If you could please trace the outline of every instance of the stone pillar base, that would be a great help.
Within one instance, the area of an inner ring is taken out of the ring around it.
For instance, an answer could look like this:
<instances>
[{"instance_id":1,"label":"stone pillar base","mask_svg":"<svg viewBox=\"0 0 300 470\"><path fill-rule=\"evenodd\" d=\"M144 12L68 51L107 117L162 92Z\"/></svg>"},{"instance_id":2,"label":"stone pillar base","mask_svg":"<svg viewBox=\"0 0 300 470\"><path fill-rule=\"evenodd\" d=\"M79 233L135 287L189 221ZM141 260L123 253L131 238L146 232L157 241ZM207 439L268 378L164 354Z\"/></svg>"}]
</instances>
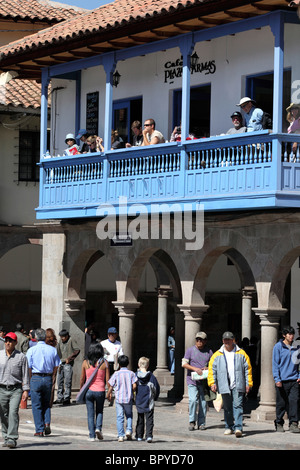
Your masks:
<instances>
[{"instance_id":1,"label":"stone pillar base","mask_svg":"<svg viewBox=\"0 0 300 470\"><path fill-rule=\"evenodd\" d=\"M174 383L174 375L171 375L167 367L166 369L161 368L157 368L153 373L157 380L158 380L159 384L161 387L166 386L172 386Z\"/></svg>"},{"instance_id":2,"label":"stone pillar base","mask_svg":"<svg viewBox=\"0 0 300 470\"><path fill-rule=\"evenodd\" d=\"M184 395L181 401L177 403L176 404L176 412L178 412L182 414L186 414L187 416L187 425L188 427L188 423L189 415L188 417L189 409L189 399L187 395Z\"/></svg>"},{"instance_id":3,"label":"stone pillar base","mask_svg":"<svg viewBox=\"0 0 300 470\"><path fill-rule=\"evenodd\" d=\"M260 405L257 409L252 411L251 414L251 420L254 421L258 422L267 421L274 421L276 417L276 413L275 406L273 405Z\"/></svg>"}]
</instances>

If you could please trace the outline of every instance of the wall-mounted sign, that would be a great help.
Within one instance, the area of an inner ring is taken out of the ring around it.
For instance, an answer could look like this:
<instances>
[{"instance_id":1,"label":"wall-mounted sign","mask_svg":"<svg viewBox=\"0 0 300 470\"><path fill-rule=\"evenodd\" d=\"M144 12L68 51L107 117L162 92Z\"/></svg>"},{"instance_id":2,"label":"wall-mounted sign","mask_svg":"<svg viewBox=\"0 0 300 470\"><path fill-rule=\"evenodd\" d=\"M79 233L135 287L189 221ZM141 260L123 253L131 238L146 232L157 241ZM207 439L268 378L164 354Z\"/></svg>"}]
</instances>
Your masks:
<instances>
[{"instance_id":1,"label":"wall-mounted sign","mask_svg":"<svg viewBox=\"0 0 300 470\"><path fill-rule=\"evenodd\" d=\"M180 78L182 75L182 70L183 62L181 58L174 61L170 61L166 62L164 68L165 68L164 73L164 83L173 83L174 78ZM204 73L205 75L210 74L214 74L216 70L215 59L210 61L202 62L197 61L196 65L191 65L191 74L198 73Z\"/></svg>"},{"instance_id":2,"label":"wall-mounted sign","mask_svg":"<svg viewBox=\"0 0 300 470\"><path fill-rule=\"evenodd\" d=\"M98 135L98 127L99 105L99 92L93 92L87 94L86 111L86 129L89 134L94 135Z\"/></svg>"}]
</instances>

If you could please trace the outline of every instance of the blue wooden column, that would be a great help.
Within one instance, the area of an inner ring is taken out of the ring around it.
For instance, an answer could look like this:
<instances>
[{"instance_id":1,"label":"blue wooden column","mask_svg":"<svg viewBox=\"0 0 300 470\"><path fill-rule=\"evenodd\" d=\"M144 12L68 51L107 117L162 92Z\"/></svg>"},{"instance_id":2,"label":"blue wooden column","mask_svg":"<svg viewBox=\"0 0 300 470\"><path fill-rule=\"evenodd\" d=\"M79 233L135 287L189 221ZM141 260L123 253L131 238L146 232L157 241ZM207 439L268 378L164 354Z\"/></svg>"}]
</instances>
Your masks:
<instances>
[{"instance_id":1,"label":"blue wooden column","mask_svg":"<svg viewBox=\"0 0 300 470\"><path fill-rule=\"evenodd\" d=\"M190 75L191 57L194 47L194 43L192 35L182 37L184 38L180 39L180 43L179 47L183 58L182 81L182 104L181 127L181 132L182 140L186 140L189 134L190 116Z\"/></svg>"},{"instance_id":2,"label":"blue wooden column","mask_svg":"<svg viewBox=\"0 0 300 470\"><path fill-rule=\"evenodd\" d=\"M48 68L42 69L41 101L41 116L40 139L40 158L46 153L47 147L47 134L48 112L48 89L50 81Z\"/></svg>"},{"instance_id":3,"label":"blue wooden column","mask_svg":"<svg viewBox=\"0 0 300 470\"><path fill-rule=\"evenodd\" d=\"M274 37L274 68L273 91L273 133L282 133L282 121L283 99L283 83L284 61L284 18L282 12L275 12L270 19L270 24ZM281 174L282 170L281 153L281 145L278 140L274 139L272 145L273 174L275 189L281 190Z\"/></svg>"},{"instance_id":4,"label":"blue wooden column","mask_svg":"<svg viewBox=\"0 0 300 470\"><path fill-rule=\"evenodd\" d=\"M115 53L107 54L103 57L103 66L105 70L106 75L105 96L105 113L104 134L103 139L104 137L104 151L106 152L111 149L111 142L112 120L113 96L113 74L115 70L116 66L116 62Z\"/></svg>"},{"instance_id":5,"label":"blue wooden column","mask_svg":"<svg viewBox=\"0 0 300 470\"><path fill-rule=\"evenodd\" d=\"M185 197L186 191L186 171L188 167L188 155L184 145L184 142L189 135L190 117L190 76L191 56L194 46L193 36L191 34L180 39L180 49L183 59L182 82L182 103L181 126L181 142L182 146L180 152L180 180L179 184L181 197Z\"/></svg>"}]
</instances>

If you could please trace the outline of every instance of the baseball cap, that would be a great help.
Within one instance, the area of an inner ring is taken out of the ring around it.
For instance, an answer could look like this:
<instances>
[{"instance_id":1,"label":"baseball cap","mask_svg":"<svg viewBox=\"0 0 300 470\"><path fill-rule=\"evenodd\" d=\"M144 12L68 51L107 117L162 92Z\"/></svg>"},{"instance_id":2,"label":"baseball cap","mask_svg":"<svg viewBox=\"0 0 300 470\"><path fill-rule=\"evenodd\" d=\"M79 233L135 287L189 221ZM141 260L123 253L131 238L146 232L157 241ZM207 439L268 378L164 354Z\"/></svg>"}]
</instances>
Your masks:
<instances>
[{"instance_id":1,"label":"baseball cap","mask_svg":"<svg viewBox=\"0 0 300 470\"><path fill-rule=\"evenodd\" d=\"M227 331L223 333L222 338L223 339L234 339L234 334L232 332L228 331Z\"/></svg>"},{"instance_id":2,"label":"baseball cap","mask_svg":"<svg viewBox=\"0 0 300 470\"><path fill-rule=\"evenodd\" d=\"M197 333L195 338L207 339L207 334L204 332L199 332Z\"/></svg>"},{"instance_id":3,"label":"baseball cap","mask_svg":"<svg viewBox=\"0 0 300 470\"><path fill-rule=\"evenodd\" d=\"M17 337L15 333L11 332L10 332L6 334L4 338L9 338L17 342Z\"/></svg>"},{"instance_id":4,"label":"baseball cap","mask_svg":"<svg viewBox=\"0 0 300 470\"><path fill-rule=\"evenodd\" d=\"M234 117L238 117L241 121L243 118L241 113L237 111L238 112L233 112L233 114L229 117L233 118Z\"/></svg>"},{"instance_id":5,"label":"baseball cap","mask_svg":"<svg viewBox=\"0 0 300 470\"><path fill-rule=\"evenodd\" d=\"M110 334L117 334L118 332L116 328L115 327L111 327L109 328L107 333Z\"/></svg>"},{"instance_id":6,"label":"baseball cap","mask_svg":"<svg viewBox=\"0 0 300 470\"><path fill-rule=\"evenodd\" d=\"M80 139L83 135L87 134L87 130L85 129L80 129L78 132L77 136L76 134L76 139Z\"/></svg>"}]
</instances>

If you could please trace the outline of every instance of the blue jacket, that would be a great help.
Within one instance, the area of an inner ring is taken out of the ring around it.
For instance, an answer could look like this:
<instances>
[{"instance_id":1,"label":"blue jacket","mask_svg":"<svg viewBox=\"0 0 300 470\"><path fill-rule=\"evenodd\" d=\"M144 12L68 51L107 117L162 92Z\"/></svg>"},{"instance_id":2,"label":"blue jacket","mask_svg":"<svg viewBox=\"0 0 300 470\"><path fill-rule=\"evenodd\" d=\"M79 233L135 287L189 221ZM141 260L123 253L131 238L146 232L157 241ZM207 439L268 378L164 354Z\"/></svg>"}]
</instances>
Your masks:
<instances>
[{"instance_id":1,"label":"blue jacket","mask_svg":"<svg viewBox=\"0 0 300 470\"><path fill-rule=\"evenodd\" d=\"M160 391L160 387L158 382L155 376L150 371L146 372L137 371L136 375L138 380L136 383L137 385L136 394L136 398L135 402L138 413L143 413L148 412L153 409L154 405L154 401L158 398Z\"/></svg>"},{"instance_id":2,"label":"blue jacket","mask_svg":"<svg viewBox=\"0 0 300 470\"><path fill-rule=\"evenodd\" d=\"M300 376L298 369L300 351L298 345L292 345L290 349L282 340L276 343L273 349L272 365L273 375L275 383L283 381L293 380L297 380Z\"/></svg>"}]
</instances>

